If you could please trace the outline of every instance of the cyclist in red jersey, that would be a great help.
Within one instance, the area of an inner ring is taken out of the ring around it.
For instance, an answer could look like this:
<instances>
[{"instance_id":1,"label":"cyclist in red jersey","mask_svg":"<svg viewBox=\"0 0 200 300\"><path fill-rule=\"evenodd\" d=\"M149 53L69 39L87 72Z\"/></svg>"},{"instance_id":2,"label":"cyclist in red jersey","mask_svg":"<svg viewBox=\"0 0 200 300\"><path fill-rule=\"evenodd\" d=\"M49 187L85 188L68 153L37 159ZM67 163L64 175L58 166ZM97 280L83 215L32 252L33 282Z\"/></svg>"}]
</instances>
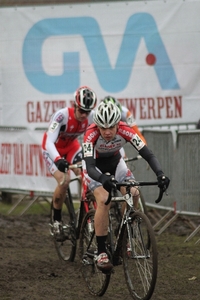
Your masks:
<instances>
[{"instance_id":1,"label":"cyclist in red jersey","mask_svg":"<svg viewBox=\"0 0 200 300\"><path fill-rule=\"evenodd\" d=\"M75 100L74 107L70 108L68 107L58 110L52 117L47 132L44 133L42 144L43 157L48 168L51 173L57 181L57 186L54 192L53 197L54 218L53 231L59 241L60 235L60 230L62 223L62 207L66 194L70 178L68 170L68 164L74 164L82 160L82 148L77 138L86 131L86 129L91 122L89 119L89 115L92 109L96 106L97 98L95 93L91 88L84 86L77 89L75 93ZM80 169L78 168L73 170L76 175L80 175ZM65 172L67 171L65 181L61 184Z\"/></svg>"},{"instance_id":2,"label":"cyclist in red jersey","mask_svg":"<svg viewBox=\"0 0 200 300\"><path fill-rule=\"evenodd\" d=\"M117 105L121 112L121 121L122 121L128 124L138 135L144 142L146 144L147 144L146 140L140 131L136 123L136 121L133 116L133 115L128 108L122 105L121 104L117 99L111 96L107 96L102 100L106 103L108 103L110 101L115 104Z\"/></svg>"},{"instance_id":3,"label":"cyclist in red jersey","mask_svg":"<svg viewBox=\"0 0 200 300\"><path fill-rule=\"evenodd\" d=\"M115 186L116 181L121 182L125 180L134 180L134 177L121 156L120 150L124 145L125 143L129 142L148 163L156 175L158 182L158 186L164 190L166 190L170 181L164 174L162 170L159 162L153 153L148 148L135 131L124 122L120 121L121 117L121 113L117 105L109 101L107 103L101 102L98 107L93 118L95 124L91 124L85 133L83 145L83 169L88 187L93 192L97 202L97 207L95 215L95 230L98 248L98 254L96 260L98 268L103 271L110 271L113 267L106 252L106 247L105 243L107 238L108 222L108 213L110 205L106 206L105 203L108 198L108 194ZM136 188L132 188L131 192L133 196L134 205L137 205L137 201L139 196L139 192ZM124 194L123 188L121 191Z\"/></svg>"}]
</instances>

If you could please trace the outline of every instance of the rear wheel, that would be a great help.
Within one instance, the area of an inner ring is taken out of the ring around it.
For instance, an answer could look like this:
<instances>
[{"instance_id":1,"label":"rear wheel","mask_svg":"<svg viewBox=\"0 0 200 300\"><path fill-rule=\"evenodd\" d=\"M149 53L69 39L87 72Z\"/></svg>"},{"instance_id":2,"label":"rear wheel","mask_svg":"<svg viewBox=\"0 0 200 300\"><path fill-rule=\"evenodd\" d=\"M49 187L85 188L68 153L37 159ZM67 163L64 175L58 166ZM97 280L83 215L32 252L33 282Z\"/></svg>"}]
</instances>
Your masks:
<instances>
[{"instance_id":1,"label":"rear wheel","mask_svg":"<svg viewBox=\"0 0 200 300\"><path fill-rule=\"evenodd\" d=\"M63 237L63 241L57 241L51 230L51 233L53 237L55 248L60 259L66 261L74 261L76 253L76 244L77 246L76 237L76 217L72 200L70 189L68 189L62 210L62 224L61 232ZM54 222L53 217L53 203L51 203L51 226Z\"/></svg>"},{"instance_id":2,"label":"rear wheel","mask_svg":"<svg viewBox=\"0 0 200 300\"><path fill-rule=\"evenodd\" d=\"M155 237L153 229L149 220L146 215L142 213L137 211L131 215L128 221L124 235L122 248L123 264L126 282L130 293L133 299L142 300L149 300L153 294L156 283L157 273L157 250Z\"/></svg>"},{"instance_id":3,"label":"rear wheel","mask_svg":"<svg viewBox=\"0 0 200 300\"><path fill-rule=\"evenodd\" d=\"M104 274L97 268L96 264L97 248L96 237L94 229L94 220L95 210L90 210L85 216L82 223L79 242L79 253L82 266L81 267L81 271L85 282L91 294L97 296L102 296L106 291L109 284L110 278L110 274Z\"/></svg>"}]
</instances>

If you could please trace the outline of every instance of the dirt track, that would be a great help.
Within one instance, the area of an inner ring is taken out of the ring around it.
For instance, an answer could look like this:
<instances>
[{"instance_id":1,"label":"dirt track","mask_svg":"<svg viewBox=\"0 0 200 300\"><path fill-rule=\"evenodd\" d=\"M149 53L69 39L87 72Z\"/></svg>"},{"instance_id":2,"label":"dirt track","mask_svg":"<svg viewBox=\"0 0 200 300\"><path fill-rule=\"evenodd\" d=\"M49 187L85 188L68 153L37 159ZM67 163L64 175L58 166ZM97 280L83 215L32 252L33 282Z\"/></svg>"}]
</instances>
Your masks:
<instances>
[{"instance_id":1,"label":"dirt track","mask_svg":"<svg viewBox=\"0 0 200 300\"><path fill-rule=\"evenodd\" d=\"M1 238L0 243L0 300L59 300L96 299L96 297L89 295L79 271L79 264L77 259L72 263L63 263L59 261L49 234L48 222L49 220L48 216L27 215L20 217L8 217L0 215L0 234ZM174 233L182 227L182 233L185 225L183 222L177 228L173 225L173 230L169 229L157 237L159 260L159 270L156 288L152 300L200 300L200 243L195 245L195 242L198 237L194 238L188 243L184 243L186 236L179 236ZM132 299L129 295L126 285L124 281L122 267L115 268L115 274L112 276L110 284L106 293L102 298L104 300L111 300L118 299L127 300Z\"/></svg>"}]
</instances>

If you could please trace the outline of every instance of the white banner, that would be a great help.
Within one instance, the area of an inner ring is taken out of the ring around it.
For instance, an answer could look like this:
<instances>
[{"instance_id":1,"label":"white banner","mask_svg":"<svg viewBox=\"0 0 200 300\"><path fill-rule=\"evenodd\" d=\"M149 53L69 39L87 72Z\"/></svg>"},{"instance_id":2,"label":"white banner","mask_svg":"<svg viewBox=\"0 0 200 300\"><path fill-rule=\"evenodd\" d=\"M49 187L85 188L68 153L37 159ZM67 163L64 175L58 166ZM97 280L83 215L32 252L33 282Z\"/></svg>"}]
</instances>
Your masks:
<instances>
[{"instance_id":1,"label":"white banner","mask_svg":"<svg viewBox=\"0 0 200 300\"><path fill-rule=\"evenodd\" d=\"M26 130L20 131L0 131L0 189L15 189L31 191L46 192L53 192L56 186L56 181L49 172L44 162L41 150L41 144L43 132ZM78 187L77 182L74 182L69 185L73 194L78 194ZM75 177L72 171L71 173L71 178Z\"/></svg>"},{"instance_id":2,"label":"white banner","mask_svg":"<svg viewBox=\"0 0 200 300\"><path fill-rule=\"evenodd\" d=\"M200 8L200 0L170 0L166 1L140 1L48 6L0 8L0 126L25 127L29 130L19 131L0 131L0 188L8 188L35 191L53 192L56 183L47 170L41 154L41 143L43 131L34 131L35 128L47 127L51 114L60 108L73 103L73 93L80 85L88 85L96 91L99 101L107 95L112 95L118 99L131 110L139 126L146 125L173 124L192 122L197 122L200 117L200 22L199 14ZM78 188L72 187L75 194Z\"/></svg>"},{"instance_id":3,"label":"white banner","mask_svg":"<svg viewBox=\"0 0 200 300\"><path fill-rule=\"evenodd\" d=\"M0 125L7 126L21 126L33 129L39 127L46 127L52 113L65 105L70 105L75 89L82 85L88 85L96 91L99 101L108 94L117 98L132 111L138 125L152 125L196 122L200 116L200 20L199 16L200 6L200 1L185 0L187 1L173 0L171 1L140 1L49 6L0 8Z\"/></svg>"}]
</instances>

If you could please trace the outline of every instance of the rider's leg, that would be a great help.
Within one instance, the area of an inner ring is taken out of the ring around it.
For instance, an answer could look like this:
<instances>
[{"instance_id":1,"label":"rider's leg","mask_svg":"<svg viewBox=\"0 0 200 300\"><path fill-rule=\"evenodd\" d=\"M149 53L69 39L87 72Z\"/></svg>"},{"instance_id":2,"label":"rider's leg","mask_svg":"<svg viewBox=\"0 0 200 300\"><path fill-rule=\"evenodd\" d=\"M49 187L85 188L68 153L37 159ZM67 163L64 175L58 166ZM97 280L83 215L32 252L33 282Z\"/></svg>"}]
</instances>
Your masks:
<instances>
[{"instance_id":1,"label":"rider's leg","mask_svg":"<svg viewBox=\"0 0 200 300\"><path fill-rule=\"evenodd\" d=\"M96 211L95 214L95 221L94 219L95 226L95 230L98 246L98 254L103 253L101 252L106 252L105 242L106 242L108 232L108 228L109 220L108 215L110 207L110 205L105 205L105 203L108 197L108 193L101 185L94 190L94 195L96 199L97 205Z\"/></svg>"},{"instance_id":2,"label":"rider's leg","mask_svg":"<svg viewBox=\"0 0 200 300\"><path fill-rule=\"evenodd\" d=\"M67 191L70 179L69 173L63 173L58 170L53 174L53 175L57 182L57 186L54 192L52 200L53 201L54 215L54 221L56 221L56 220L60 222L62 218L62 206L66 196L66 191Z\"/></svg>"}]
</instances>

